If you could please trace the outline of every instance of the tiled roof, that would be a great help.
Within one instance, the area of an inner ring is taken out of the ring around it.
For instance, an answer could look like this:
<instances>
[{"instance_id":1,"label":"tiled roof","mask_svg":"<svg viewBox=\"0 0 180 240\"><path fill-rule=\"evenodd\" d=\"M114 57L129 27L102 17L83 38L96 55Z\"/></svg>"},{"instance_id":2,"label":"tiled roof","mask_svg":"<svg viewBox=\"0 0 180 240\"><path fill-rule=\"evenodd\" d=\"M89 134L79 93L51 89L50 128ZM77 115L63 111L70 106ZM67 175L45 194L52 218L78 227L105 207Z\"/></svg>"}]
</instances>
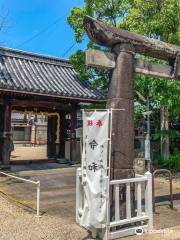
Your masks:
<instances>
[{"instance_id":1,"label":"tiled roof","mask_svg":"<svg viewBox=\"0 0 180 240\"><path fill-rule=\"evenodd\" d=\"M97 90L92 88L87 84L80 81L77 74L70 63L68 61L53 57L35 54L7 48L0 48L0 90L13 91L17 92L21 92L52 96L66 98L70 98L84 100L103 100L104 96Z\"/></svg>"}]
</instances>

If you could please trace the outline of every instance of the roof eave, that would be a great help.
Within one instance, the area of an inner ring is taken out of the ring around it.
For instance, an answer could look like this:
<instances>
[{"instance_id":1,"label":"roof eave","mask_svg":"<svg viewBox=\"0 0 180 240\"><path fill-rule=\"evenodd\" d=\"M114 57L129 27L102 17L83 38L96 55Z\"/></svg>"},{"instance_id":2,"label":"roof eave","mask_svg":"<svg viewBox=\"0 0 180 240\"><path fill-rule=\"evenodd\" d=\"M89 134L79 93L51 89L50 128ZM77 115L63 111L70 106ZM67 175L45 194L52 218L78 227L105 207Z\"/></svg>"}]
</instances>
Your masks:
<instances>
[{"instance_id":1,"label":"roof eave","mask_svg":"<svg viewBox=\"0 0 180 240\"><path fill-rule=\"evenodd\" d=\"M104 98L98 98L100 99L94 98L86 98L76 97L66 96L58 95L47 93L41 93L35 92L37 93L25 91L10 89L6 89L0 88L0 92L15 93L20 94L24 94L28 95L37 96L57 98L64 100L72 100L81 102L98 103L105 103L107 100Z\"/></svg>"}]
</instances>

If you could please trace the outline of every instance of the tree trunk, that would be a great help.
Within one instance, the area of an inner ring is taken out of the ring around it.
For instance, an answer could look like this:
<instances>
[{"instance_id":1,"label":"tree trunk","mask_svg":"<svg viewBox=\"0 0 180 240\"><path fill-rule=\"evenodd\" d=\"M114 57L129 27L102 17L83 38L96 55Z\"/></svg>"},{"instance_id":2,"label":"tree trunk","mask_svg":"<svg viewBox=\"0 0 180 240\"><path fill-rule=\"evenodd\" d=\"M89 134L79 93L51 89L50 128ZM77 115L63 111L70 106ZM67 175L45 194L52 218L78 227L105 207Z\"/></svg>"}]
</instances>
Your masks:
<instances>
[{"instance_id":1,"label":"tree trunk","mask_svg":"<svg viewBox=\"0 0 180 240\"><path fill-rule=\"evenodd\" d=\"M168 159L169 157L169 145L170 145L169 141L169 137L167 136L165 137L161 137L161 157L164 159ZM162 104L161 109L161 130L169 130L169 126L168 113L168 109L164 106Z\"/></svg>"}]
</instances>

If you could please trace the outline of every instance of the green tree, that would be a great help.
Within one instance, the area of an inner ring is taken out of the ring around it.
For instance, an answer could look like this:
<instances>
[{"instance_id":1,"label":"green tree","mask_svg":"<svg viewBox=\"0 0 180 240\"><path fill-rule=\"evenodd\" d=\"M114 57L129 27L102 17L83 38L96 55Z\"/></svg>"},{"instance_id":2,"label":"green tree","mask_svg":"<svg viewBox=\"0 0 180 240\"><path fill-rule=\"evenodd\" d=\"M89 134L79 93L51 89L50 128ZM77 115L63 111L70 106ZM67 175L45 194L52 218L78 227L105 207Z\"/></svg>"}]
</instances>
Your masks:
<instances>
[{"instance_id":1,"label":"green tree","mask_svg":"<svg viewBox=\"0 0 180 240\"><path fill-rule=\"evenodd\" d=\"M73 29L75 34L75 37L77 42L81 42L85 33L83 25L83 20L85 15L88 15L114 26L117 26L120 21L129 13L133 2L132 0L84 0L85 5L83 6L85 7L75 7L71 10L71 14L68 18L68 22Z\"/></svg>"},{"instance_id":2,"label":"green tree","mask_svg":"<svg viewBox=\"0 0 180 240\"><path fill-rule=\"evenodd\" d=\"M173 43L179 45L180 43L180 2L176 0L150 0L146 1L142 0L134 0L133 7L131 11L124 19L122 23L128 30L142 34L146 35L153 38L157 38L166 42Z\"/></svg>"},{"instance_id":3,"label":"green tree","mask_svg":"<svg viewBox=\"0 0 180 240\"><path fill-rule=\"evenodd\" d=\"M67 18L70 25L74 30L76 41L81 42L85 36L83 25L83 19L85 15L89 15L98 19L110 25L123 28L130 31L135 32L170 43L180 45L180 2L176 0L150 0L146 1L142 0L84 0L85 4L83 8L75 7L73 8L69 17ZM152 101L153 113L154 111L153 117L156 123L157 123L156 128L160 128L159 115L160 108L162 113L161 115L167 117L169 115L170 119L171 119L180 115L180 87L179 83L141 75L135 75L135 90L141 94L144 98L151 97ZM73 54L70 58L76 69L80 74L82 80L89 80L92 84L100 89L107 91L109 74L101 70L89 68L85 67L85 56L83 51ZM137 94L136 99L139 103L137 106L140 110L145 108L138 105L143 105ZM144 57L149 61L164 63L164 62L160 60ZM89 41L87 48L91 47L92 48L97 47ZM166 138L167 142L166 147L167 152L168 144L168 139ZM143 56L137 56L141 58Z\"/></svg>"},{"instance_id":4,"label":"green tree","mask_svg":"<svg viewBox=\"0 0 180 240\"><path fill-rule=\"evenodd\" d=\"M135 0L134 5L131 11L124 19L119 25L122 26L131 31L146 35L147 36L162 40L166 42L175 44L180 45L180 2L175 0L151 0L147 1L139 0ZM143 76L136 76L135 81L135 88L142 93L146 99L147 95L152 97L154 104L154 108L160 109L161 116L160 120L160 126L163 133L164 130L169 131L169 116L170 120L176 116L180 116L180 85L176 82L172 82L168 80L161 80L156 78L152 78ZM161 153L165 159L169 157L169 140L168 136L166 136L161 138ZM148 60L153 61L159 62L159 60L148 58Z\"/></svg>"},{"instance_id":5,"label":"green tree","mask_svg":"<svg viewBox=\"0 0 180 240\"><path fill-rule=\"evenodd\" d=\"M86 34L84 30L83 23L84 16L87 15L94 17L111 25L116 26L124 17L130 11L132 0L99 0L101 1L96 0L92 1L93 0L85 0L84 3L85 3L84 7L80 8L81 7L75 7L71 10L71 14L68 18L68 22L73 29L74 30L75 38L78 43L82 42ZM106 93L108 88L109 80L109 73L108 71L92 68L85 66L85 53L82 51L78 51L71 55L70 60L74 66L75 70L80 74L80 78L83 82L85 80L89 80L91 84ZM100 49L101 47L94 44L89 40L87 44L87 48L96 48Z\"/></svg>"}]
</instances>

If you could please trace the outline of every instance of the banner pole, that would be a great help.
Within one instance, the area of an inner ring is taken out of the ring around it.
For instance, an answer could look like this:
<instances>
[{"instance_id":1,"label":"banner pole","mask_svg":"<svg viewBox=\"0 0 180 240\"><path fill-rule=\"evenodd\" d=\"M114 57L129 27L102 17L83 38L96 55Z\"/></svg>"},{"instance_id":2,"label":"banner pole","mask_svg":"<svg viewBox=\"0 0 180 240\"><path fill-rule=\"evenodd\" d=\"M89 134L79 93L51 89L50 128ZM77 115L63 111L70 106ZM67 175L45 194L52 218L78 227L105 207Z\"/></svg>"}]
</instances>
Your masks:
<instances>
[{"instance_id":1,"label":"banner pole","mask_svg":"<svg viewBox=\"0 0 180 240\"><path fill-rule=\"evenodd\" d=\"M108 163L108 173L107 190L107 216L106 227L105 240L108 240L109 232L110 215L110 186L111 170L111 148L112 140L111 142L112 130L112 116L113 110L111 107L110 111L108 108L108 113L110 116L110 122L109 127L110 125L109 134L109 146Z\"/></svg>"}]
</instances>

